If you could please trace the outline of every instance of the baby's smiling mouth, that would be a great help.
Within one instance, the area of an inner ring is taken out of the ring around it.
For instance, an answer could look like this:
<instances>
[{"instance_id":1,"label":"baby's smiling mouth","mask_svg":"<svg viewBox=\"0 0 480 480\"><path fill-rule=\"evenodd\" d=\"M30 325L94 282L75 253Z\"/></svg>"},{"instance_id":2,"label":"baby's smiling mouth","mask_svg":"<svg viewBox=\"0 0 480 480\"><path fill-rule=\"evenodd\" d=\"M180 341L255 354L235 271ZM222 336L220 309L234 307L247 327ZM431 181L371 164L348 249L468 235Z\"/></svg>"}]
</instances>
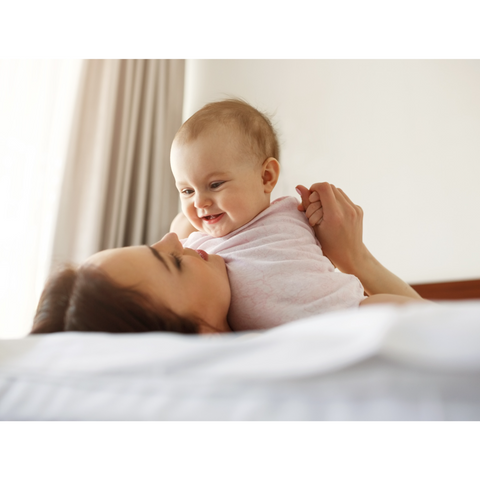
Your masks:
<instances>
[{"instance_id":1,"label":"baby's smiling mouth","mask_svg":"<svg viewBox=\"0 0 480 480\"><path fill-rule=\"evenodd\" d=\"M224 214L224 212L222 212L222 213L214 215L209 215L201 217L202 220L205 221L210 224L215 223L221 219Z\"/></svg>"}]
</instances>

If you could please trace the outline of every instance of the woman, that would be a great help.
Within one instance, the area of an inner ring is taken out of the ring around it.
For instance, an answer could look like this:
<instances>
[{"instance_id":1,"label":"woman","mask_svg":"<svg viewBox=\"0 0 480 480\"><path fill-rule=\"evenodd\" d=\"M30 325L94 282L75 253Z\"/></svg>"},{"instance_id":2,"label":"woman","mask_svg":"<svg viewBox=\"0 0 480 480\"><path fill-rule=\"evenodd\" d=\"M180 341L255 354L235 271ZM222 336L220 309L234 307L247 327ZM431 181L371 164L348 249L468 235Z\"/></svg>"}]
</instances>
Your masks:
<instances>
[{"instance_id":1,"label":"woman","mask_svg":"<svg viewBox=\"0 0 480 480\"><path fill-rule=\"evenodd\" d=\"M220 256L184 248L175 233L169 233L160 241L151 246L143 245L106 250L95 254L78 268L67 268L52 277L42 293L31 333L49 333L59 331L87 331L126 332L167 331L183 333L207 333L232 331L226 321L231 295L225 263ZM369 296L361 305L376 303L401 303L423 300L412 288L380 264L362 243L363 212L339 189L326 183L313 185L310 191L301 186L302 203L299 208L307 211L307 215L315 225L315 231L322 245L324 253L340 270L358 276ZM311 215L312 210L319 213Z\"/></svg>"},{"instance_id":2,"label":"woman","mask_svg":"<svg viewBox=\"0 0 480 480\"><path fill-rule=\"evenodd\" d=\"M63 270L51 278L42 294L36 314L32 333L47 333L64 330L122 332L169 331L184 333L201 333L230 331L226 318L230 301L230 288L225 263L221 257L183 248L175 233L169 233L162 240L151 246L144 245L112 249L99 252L91 257L77 269L69 268Z\"/></svg>"}]
</instances>

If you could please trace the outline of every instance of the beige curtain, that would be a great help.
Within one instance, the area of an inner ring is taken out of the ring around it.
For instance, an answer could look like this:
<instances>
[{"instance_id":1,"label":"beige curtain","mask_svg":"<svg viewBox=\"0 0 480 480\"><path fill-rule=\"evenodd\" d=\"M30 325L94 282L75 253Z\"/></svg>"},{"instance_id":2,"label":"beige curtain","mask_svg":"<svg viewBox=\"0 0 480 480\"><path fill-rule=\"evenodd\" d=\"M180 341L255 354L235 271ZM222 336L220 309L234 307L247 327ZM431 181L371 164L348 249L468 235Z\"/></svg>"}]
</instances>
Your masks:
<instances>
[{"instance_id":1,"label":"beige curtain","mask_svg":"<svg viewBox=\"0 0 480 480\"><path fill-rule=\"evenodd\" d=\"M53 264L68 262L79 263L97 251L109 248L155 242L168 232L170 223L178 211L178 197L169 163L169 153L172 140L181 123L182 118L184 75L184 60L91 60L84 63L72 135L65 169L53 249Z\"/></svg>"}]
</instances>

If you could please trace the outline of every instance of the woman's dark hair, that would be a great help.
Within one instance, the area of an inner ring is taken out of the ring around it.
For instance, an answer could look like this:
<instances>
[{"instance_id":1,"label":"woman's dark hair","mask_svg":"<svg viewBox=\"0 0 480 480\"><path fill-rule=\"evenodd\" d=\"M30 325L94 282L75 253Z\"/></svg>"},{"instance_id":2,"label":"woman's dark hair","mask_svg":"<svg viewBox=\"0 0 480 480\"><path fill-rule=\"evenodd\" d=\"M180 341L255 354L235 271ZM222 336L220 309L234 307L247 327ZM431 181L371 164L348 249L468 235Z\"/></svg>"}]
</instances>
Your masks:
<instances>
[{"instance_id":1,"label":"woman's dark hair","mask_svg":"<svg viewBox=\"0 0 480 480\"><path fill-rule=\"evenodd\" d=\"M162 312L158 307L154 306L148 297L132 288L119 286L111 278L98 268L90 266L77 268L65 267L51 276L42 293L35 316L31 334L51 333L65 331L85 331L120 333L163 331L183 333L198 333L200 320L183 318L164 307Z\"/></svg>"}]
</instances>

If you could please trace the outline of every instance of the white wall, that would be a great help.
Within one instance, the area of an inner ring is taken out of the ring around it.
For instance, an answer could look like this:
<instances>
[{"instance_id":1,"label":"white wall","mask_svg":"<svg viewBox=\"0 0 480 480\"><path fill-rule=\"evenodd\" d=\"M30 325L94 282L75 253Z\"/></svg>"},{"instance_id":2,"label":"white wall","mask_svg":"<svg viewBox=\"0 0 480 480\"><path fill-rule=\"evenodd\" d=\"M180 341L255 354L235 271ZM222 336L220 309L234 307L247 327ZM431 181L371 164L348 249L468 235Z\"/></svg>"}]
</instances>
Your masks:
<instances>
[{"instance_id":1,"label":"white wall","mask_svg":"<svg viewBox=\"0 0 480 480\"><path fill-rule=\"evenodd\" d=\"M296 195L294 188L299 182L309 186L314 182L327 181L343 189L365 211L364 242L380 261L408 282L415 283L480 278L480 61L388 60L188 60L186 77L185 119L206 103L230 95L240 96L258 108L271 114L280 134L282 174L274 196Z\"/></svg>"}]
</instances>

